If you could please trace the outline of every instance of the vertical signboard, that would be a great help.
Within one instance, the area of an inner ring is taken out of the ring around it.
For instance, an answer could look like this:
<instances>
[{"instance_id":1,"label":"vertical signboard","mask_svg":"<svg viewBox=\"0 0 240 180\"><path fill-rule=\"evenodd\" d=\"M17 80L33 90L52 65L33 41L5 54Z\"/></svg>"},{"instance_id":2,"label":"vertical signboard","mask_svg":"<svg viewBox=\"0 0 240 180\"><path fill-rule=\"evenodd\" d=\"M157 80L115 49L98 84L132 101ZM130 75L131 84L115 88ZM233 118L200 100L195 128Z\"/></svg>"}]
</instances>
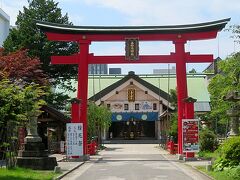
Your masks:
<instances>
[{"instance_id":1,"label":"vertical signboard","mask_svg":"<svg viewBox=\"0 0 240 180\"><path fill-rule=\"evenodd\" d=\"M67 129L67 139L66 143L67 149L67 156L82 156L83 154L83 123L67 123L66 127Z\"/></svg>"},{"instance_id":2,"label":"vertical signboard","mask_svg":"<svg viewBox=\"0 0 240 180\"><path fill-rule=\"evenodd\" d=\"M138 38L126 38L125 43L125 59L128 60L138 60L139 58L139 42Z\"/></svg>"},{"instance_id":3,"label":"vertical signboard","mask_svg":"<svg viewBox=\"0 0 240 180\"><path fill-rule=\"evenodd\" d=\"M134 102L135 100L135 89L128 89L127 93L128 91L128 101L130 102Z\"/></svg>"},{"instance_id":4,"label":"vertical signboard","mask_svg":"<svg viewBox=\"0 0 240 180\"><path fill-rule=\"evenodd\" d=\"M199 120L197 119L183 119L182 122L182 136L183 148L183 152L198 152L199 150Z\"/></svg>"}]
</instances>

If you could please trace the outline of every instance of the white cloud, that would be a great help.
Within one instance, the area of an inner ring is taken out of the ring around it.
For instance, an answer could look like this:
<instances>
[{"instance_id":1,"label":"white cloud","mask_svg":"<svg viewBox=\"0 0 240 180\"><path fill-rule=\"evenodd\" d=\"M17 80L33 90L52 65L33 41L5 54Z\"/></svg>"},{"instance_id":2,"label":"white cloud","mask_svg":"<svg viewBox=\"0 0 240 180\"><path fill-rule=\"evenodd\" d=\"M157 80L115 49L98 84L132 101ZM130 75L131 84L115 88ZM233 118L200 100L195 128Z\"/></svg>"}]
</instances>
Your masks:
<instances>
[{"instance_id":1,"label":"white cloud","mask_svg":"<svg viewBox=\"0 0 240 180\"><path fill-rule=\"evenodd\" d=\"M11 25L15 25L16 19L17 21L17 15L20 13L18 12L23 10L23 6L26 6L28 4L27 0L10 0L12 1L7 0L3 0L2 3L2 8L10 17L10 23Z\"/></svg>"},{"instance_id":2,"label":"white cloud","mask_svg":"<svg viewBox=\"0 0 240 180\"><path fill-rule=\"evenodd\" d=\"M93 6L98 6L113 9L122 13L129 17L129 23L137 25L142 24L161 24L159 25L168 24L175 24L203 22L207 20L214 20L228 17L232 15L231 14L240 12L240 0L232 0L231 2L227 2L224 0L203 0L199 1L187 0L151 0L105 0L85 0L86 3Z\"/></svg>"}]
</instances>

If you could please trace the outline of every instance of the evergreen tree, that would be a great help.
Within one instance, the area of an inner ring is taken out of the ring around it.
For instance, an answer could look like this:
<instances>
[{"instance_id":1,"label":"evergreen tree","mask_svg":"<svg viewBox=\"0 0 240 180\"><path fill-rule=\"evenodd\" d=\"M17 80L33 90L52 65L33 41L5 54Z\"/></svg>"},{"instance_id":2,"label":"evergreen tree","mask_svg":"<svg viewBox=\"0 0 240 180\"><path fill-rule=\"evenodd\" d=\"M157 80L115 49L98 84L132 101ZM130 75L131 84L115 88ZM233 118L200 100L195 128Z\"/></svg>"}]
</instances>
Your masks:
<instances>
[{"instance_id":1,"label":"evergreen tree","mask_svg":"<svg viewBox=\"0 0 240 180\"><path fill-rule=\"evenodd\" d=\"M197 71L193 68L188 72L191 73L197 73Z\"/></svg>"},{"instance_id":2,"label":"evergreen tree","mask_svg":"<svg viewBox=\"0 0 240 180\"><path fill-rule=\"evenodd\" d=\"M16 23L17 27L11 30L8 37L4 43L5 53L16 51L20 49L29 49L28 55L32 57L38 57L42 64L42 69L47 73L50 78L57 80L62 76L63 80L68 79L74 75L76 75L77 69L70 65L60 65L50 66L50 55L67 55L75 53L79 50L75 43L65 42L52 42L48 41L44 33L39 30L36 25L36 20L71 25L73 24L68 20L68 14L62 15L61 10L58 6L58 3L56 3L52 0L28 0L28 7L23 6L23 11L19 11Z\"/></svg>"}]
</instances>

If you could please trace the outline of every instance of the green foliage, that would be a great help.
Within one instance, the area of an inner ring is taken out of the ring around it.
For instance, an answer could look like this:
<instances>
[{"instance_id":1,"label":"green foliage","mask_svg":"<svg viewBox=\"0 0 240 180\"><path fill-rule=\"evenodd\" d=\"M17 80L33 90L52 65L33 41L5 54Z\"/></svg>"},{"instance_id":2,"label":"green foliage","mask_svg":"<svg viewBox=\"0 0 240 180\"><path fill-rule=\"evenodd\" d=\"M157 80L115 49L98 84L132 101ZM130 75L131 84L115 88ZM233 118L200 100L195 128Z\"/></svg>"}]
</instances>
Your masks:
<instances>
[{"instance_id":1,"label":"green foliage","mask_svg":"<svg viewBox=\"0 0 240 180\"><path fill-rule=\"evenodd\" d=\"M217 138L213 131L212 131L208 129L202 129L199 134L200 138L199 136L200 150L203 151L208 151L212 152L216 149L217 145Z\"/></svg>"},{"instance_id":2,"label":"green foliage","mask_svg":"<svg viewBox=\"0 0 240 180\"><path fill-rule=\"evenodd\" d=\"M177 112L171 114L170 124L170 128L167 132L167 134L171 137L172 135L174 142L177 142L178 132L178 117Z\"/></svg>"},{"instance_id":3,"label":"green foliage","mask_svg":"<svg viewBox=\"0 0 240 180\"><path fill-rule=\"evenodd\" d=\"M7 79L3 78L0 82L0 149L5 151L6 152L5 156L7 159L7 167L13 167L15 164L15 158L11 158L15 156L11 156L16 153L17 140L16 142L17 132L17 127L21 121L22 120L26 120L26 118L23 113L22 103L24 97L19 87L13 84Z\"/></svg>"},{"instance_id":4,"label":"green foliage","mask_svg":"<svg viewBox=\"0 0 240 180\"><path fill-rule=\"evenodd\" d=\"M228 176L232 177L232 179L237 180L235 179L240 179L240 166L238 166L229 170L228 171Z\"/></svg>"},{"instance_id":5,"label":"green foliage","mask_svg":"<svg viewBox=\"0 0 240 180\"><path fill-rule=\"evenodd\" d=\"M107 129L110 127L111 123L111 112L106 108L108 107L102 106L104 105L98 106L92 102L91 101L88 105L88 138L90 141L92 137L97 136L100 143L99 144L101 143L101 134L103 130L103 129Z\"/></svg>"},{"instance_id":6,"label":"green foliage","mask_svg":"<svg viewBox=\"0 0 240 180\"><path fill-rule=\"evenodd\" d=\"M198 154L198 157L208 159L216 158L217 154L213 152L207 151L200 151L196 154Z\"/></svg>"},{"instance_id":7,"label":"green foliage","mask_svg":"<svg viewBox=\"0 0 240 180\"><path fill-rule=\"evenodd\" d=\"M70 109L67 109L66 104L69 104L70 102L70 97L67 95L63 93L54 92L50 90L49 90L47 95L44 100L50 105L56 109L61 110L67 111Z\"/></svg>"},{"instance_id":8,"label":"green foliage","mask_svg":"<svg viewBox=\"0 0 240 180\"><path fill-rule=\"evenodd\" d=\"M171 137L172 135L174 142L177 142L178 130L178 122L177 105L177 94L176 89L170 89L170 97L169 101L172 107L173 106L175 110L172 114L171 112L170 125L170 127L168 131L167 129L167 134Z\"/></svg>"},{"instance_id":9,"label":"green foliage","mask_svg":"<svg viewBox=\"0 0 240 180\"><path fill-rule=\"evenodd\" d=\"M233 167L240 166L240 136L236 137L233 137L226 140L217 150L217 152L219 156L217 160L215 161L214 168L216 170L222 170L225 168L229 168Z\"/></svg>"},{"instance_id":10,"label":"green foliage","mask_svg":"<svg viewBox=\"0 0 240 180\"><path fill-rule=\"evenodd\" d=\"M190 73L194 73L194 74L198 72L193 68L188 72Z\"/></svg>"},{"instance_id":11,"label":"green foliage","mask_svg":"<svg viewBox=\"0 0 240 180\"><path fill-rule=\"evenodd\" d=\"M236 43L237 42L240 43L240 25L231 25L229 29L226 30L232 32L232 37Z\"/></svg>"},{"instance_id":12,"label":"green foliage","mask_svg":"<svg viewBox=\"0 0 240 180\"><path fill-rule=\"evenodd\" d=\"M20 87L10 82L7 78L3 78L0 82L0 149L5 150L5 155L7 159L7 167L11 168L15 166L15 161L16 161L15 157L17 153L18 148L17 139L18 128L20 125L24 127L28 120L30 120L33 115L37 116L40 112L39 109L45 102L39 98L44 94L42 88L37 85L28 85L24 87Z\"/></svg>"},{"instance_id":13,"label":"green foliage","mask_svg":"<svg viewBox=\"0 0 240 180\"><path fill-rule=\"evenodd\" d=\"M42 64L42 69L47 73L49 77L58 79L60 76L67 79L77 74L77 68L70 65L66 65L50 66L50 55L67 55L75 53L78 51L78 47L75 43L63 42L53 42L47 41L45 34L38 29L36 25L36 20L44 21L63 24L72 25L72 24L68 19L68 14L62 15L61 10L58 6L58 3L56 3L52 0L30 0L28 7L23 6L23 11L19 11L16 22L17 28L10 31L9 35L3 45L6 53L11 52L18 50L22 48L29 49L28 54L32 57L39 57Z\"/></svg>"},{"instance_id":14,"label":"green foliage","mask_svg":"<svg viewBox=\"0 0 240 180\"><path fill-rule=\"evenodd\" d=\"M202 166L198 166L197 169L198 169L209 175L215 179L218 180L236 180L240 179L240 167L233 168L227 169L226 169L223 171L206 171L206 167Z\"/></svg>"},{"instance_id":15,"label":"green foliage","mask_svg":"<svg viewBox=\"0 0 240 180\"><path fill-rule=\"evenodd\" d=\"M23 179L32 180L40 180L38 179L45 180L52 180L56 175L60 175L58 174L53 173L55 172L45 171L33 170L29 169L19 168L10 169L0 168L0 179L3 180L25 180Z\"/></svg>"},{"instance_id":16,"label":"green foliage","mask_svg":"<svg viewBox=\"0 0 240 180\"><path fill-rule=\"evenodd\" d=\"M225 60L219 62L218 65L220 72L219 74L212 78L208 87L209 93L210 93L211 107L210 119L214 122L217 121L217 126L213 126L215 127L218 134L226 134L226 128L228 124L229 118L226 112L231 107L232 103L230 102L224 101L223 97L227 95L228 92L233 90L238 91L240 91L239 72L240 74L240 54L238 53L230 57Z\"/></svg>"},{"instance_id":17,"label":"green foliage","mask_svg":"<svg viewBox=\"0 0 240 180\"><path fill-rule=\"evenodd\" d=\"M176 111L177 109L177 90L175 89L170 89L170 97L169 101L172 107L173 106L175 109Z\"/></svg>"},{"instance_id":18,"label":"green foliage","mask_svg":"<svg viewBox=\"0 0 240 180\"><path fill-rule=\"evenodd\" d=\"M39 116L41 113L40 108L47 103L41 97L45 95L43 88L36 84L34 84L26 86L23 90L24 99L23 100L23 109L26 114L25 114L29 121L33 116Z\"/></svg>"}]
</instances>

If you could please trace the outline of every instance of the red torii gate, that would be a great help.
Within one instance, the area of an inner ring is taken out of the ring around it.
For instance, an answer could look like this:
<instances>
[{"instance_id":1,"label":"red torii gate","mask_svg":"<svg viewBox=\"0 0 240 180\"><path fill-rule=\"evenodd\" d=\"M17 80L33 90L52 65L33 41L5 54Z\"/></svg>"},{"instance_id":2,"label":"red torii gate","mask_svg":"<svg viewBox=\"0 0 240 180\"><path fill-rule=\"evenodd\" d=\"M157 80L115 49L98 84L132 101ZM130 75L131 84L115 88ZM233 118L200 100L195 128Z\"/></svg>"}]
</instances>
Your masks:
<instances>
[{"instance_id":1,"label":"red torii gate","mask_svg":"<svg viewBox=\"0 0 240 180\"><path fill-rule=\"evenodd\" d=\"M213 62L213 54L201 55L192 55L188 52L185 52L185 43L188 41L210 39L216 38L218 31L221 31L230 20L230 18L216 21L204 23L187 25L165 26L121 26L119 27L115 26L111 27L95 26L73 26L37 21L37 26L46 33L48 39L54 41L76 41L79 45L80 53L69 56L51 56L51 64L78 64L78 85L77 98L81 100L81 107L80 111L81 117L72 117L72 122L83 122L83 143L84 155L87 155L87 104L88 82L88 64L114 64L137 63L176 63L177 85L178 109L178 153L183 155L182 148L182 119L187 118L187 114L193 114L193 108L186 109L187 105L185 104L184 99L188 98L186 74L186 63L194 63ZM89 45L94 41L124 41L129 38L136 38L140 41L172 41L175 46L175 52L168 55L139 55L137 60L127 61L125 56L97 56L89 53ZM74 115L77 116L78 112Z\"/></svg>"}]
</instances>

